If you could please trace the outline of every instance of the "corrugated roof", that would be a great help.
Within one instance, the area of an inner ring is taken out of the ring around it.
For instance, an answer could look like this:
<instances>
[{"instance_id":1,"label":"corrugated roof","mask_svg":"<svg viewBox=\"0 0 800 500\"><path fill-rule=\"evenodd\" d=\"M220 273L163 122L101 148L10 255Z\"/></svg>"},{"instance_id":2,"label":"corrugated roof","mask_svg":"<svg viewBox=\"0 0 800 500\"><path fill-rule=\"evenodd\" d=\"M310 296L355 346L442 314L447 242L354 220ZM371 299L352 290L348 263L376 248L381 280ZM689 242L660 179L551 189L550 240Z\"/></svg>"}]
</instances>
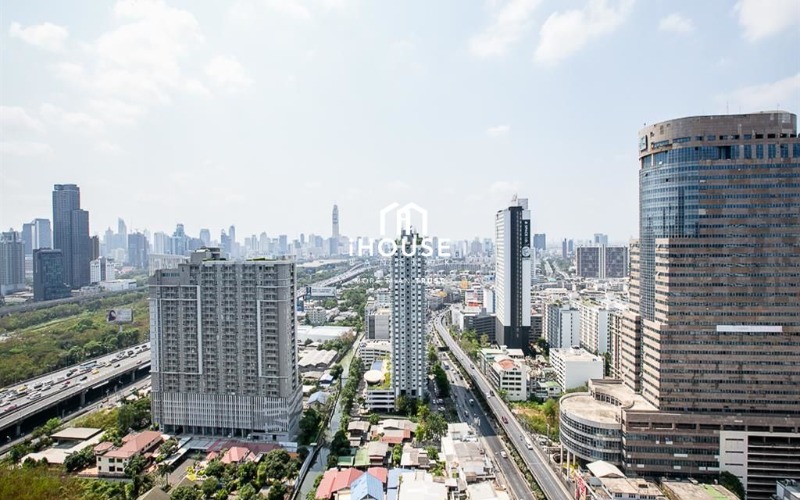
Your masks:
<instances>
[{"instance_id":1,"label":"corrugated roof","mask_svg":"<svg viewBox=\"0 0 800 500\"><path fill-rule=\"evenodd\" d=\"M351 486L351 500L384 500L383 487L382 482L377 478L368 473L365 473L354 480Z\"/></svg>"},{"instance_id":2,"label":"corrugated roof","mask_svg":"<svg viewBox=\"0 0 800 500\"><path fill-rule=\"evenodd\" d=\"M587 468L591 471L594 476L598 478L623 478L626 476L614 465L605 461L596 461L587 464Z\"/></svg>"}]
</instances>

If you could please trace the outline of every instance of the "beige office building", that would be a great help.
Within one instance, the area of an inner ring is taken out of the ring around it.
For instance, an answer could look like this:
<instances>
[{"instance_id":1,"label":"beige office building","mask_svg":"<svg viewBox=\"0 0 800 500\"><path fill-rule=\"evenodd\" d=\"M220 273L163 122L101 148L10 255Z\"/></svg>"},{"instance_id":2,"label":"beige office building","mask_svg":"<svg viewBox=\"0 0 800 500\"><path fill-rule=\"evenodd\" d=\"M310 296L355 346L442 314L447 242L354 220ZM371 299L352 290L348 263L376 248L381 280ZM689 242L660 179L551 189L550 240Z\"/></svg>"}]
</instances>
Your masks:
<instances>
[{"instance_id":1,"label":"beige office building","mask_svg":"<svg viewBox=\"0 0 800 500\"><path fill-rule=\"evenodd\" d=\"M741 477L750 499L770 498L778 479L800 478L800 217L800 145L795 114L777 111L745 115L703 116L678 119L650 125L639 132L640 238L631 247L631 306L623 315L618 372L623 382L594 382L588 395L564 396L561 416L562 441L574 460L614 455L627 474L659 477L716 475L725 469ZM603 438L617 434L621 436L618 449Z\"/></svg>"}]
</instances>

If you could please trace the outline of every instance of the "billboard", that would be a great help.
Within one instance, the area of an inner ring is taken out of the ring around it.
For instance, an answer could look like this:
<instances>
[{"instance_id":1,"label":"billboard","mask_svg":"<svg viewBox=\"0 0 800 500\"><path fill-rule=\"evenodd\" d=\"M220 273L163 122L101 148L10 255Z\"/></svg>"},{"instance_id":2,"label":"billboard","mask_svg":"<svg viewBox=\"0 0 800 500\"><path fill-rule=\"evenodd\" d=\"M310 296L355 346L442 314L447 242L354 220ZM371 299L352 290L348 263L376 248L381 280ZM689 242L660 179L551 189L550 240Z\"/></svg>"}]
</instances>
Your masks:
<instances>
[{"instance_id":1,"label":"billboard","mask_svg":"<svg viewBox=\"0 0 800 500\"><path fill-rule=\"evenodd\" d=\"M107 318L107 322L110 323L120 324L123 323L132 323L132 309L112 309L108 311Z\"/></svg>"}]
</instances>

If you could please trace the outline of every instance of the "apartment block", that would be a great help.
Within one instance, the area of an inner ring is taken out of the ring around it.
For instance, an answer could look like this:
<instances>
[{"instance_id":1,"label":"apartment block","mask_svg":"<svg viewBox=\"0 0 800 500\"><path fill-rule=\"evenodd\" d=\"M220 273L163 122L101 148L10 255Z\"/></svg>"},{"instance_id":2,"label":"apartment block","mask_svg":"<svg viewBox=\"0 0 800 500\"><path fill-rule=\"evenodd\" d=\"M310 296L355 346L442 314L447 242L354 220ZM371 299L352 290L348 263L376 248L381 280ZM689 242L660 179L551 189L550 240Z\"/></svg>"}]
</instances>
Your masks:
<instances>
[{"instance_id":1,"label":"apartment block","mask_svg":"<svg viewBox=\"0 0 800 500\"><path fill-rule=\"evenodd\" d=\"M154 421L165 431L217 436L232 436L271 441L293 440L297 433L302 401L296 345L295 292L295 264L288 260L226 261L218 248L194 251L188 263L179 264L178 269L158 270L150 280L150 311L152 358L152 401Z\"/></svg>"}]
</instances>

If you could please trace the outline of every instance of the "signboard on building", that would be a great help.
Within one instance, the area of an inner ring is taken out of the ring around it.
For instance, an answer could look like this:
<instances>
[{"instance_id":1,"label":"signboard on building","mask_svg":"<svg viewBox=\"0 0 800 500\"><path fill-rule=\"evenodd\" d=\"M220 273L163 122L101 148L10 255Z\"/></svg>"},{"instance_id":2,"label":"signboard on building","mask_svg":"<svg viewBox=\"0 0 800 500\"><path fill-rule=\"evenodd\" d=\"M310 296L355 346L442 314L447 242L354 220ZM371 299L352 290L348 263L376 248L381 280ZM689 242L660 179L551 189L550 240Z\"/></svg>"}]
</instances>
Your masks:
<instances>
[{"instance_id":1,"label":"signboard on building","mask_svg":"<svg viewBox=\"0 0 800 500\"><path fill-rule=\"evenodd\" d=\"M107 322L110 323L120 324L123 323L132 323L132 309L112 309L108 311L107 318Z\"/></svg>"}]
</instances>

